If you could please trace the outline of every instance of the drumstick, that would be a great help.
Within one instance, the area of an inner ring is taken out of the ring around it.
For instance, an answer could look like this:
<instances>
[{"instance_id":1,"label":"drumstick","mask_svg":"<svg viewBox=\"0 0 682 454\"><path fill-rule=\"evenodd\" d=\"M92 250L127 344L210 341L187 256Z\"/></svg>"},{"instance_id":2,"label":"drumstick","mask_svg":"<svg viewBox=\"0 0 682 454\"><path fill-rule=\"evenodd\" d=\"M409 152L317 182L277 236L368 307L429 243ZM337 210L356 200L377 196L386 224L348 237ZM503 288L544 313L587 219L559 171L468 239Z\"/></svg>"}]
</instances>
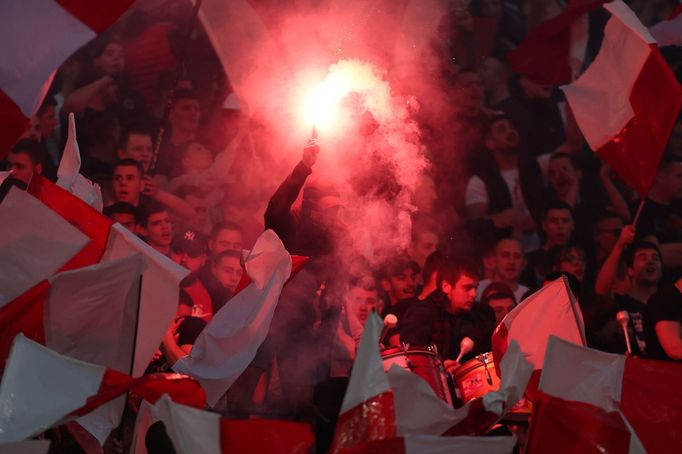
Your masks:
<instances>
[{"instance_id":1,"label":"drumstick","mask_svg":"<svg viewBox=\"0 0 682 454\"><path fill-rule=\"evenodd\" d=\"M474 342L471 338L467 337L463 337L461 340L460 345L460 352L458 356L455 361L459 363L461 359L464 355L469 353L473 348L474 346Z\"/></svg>"},{"instance_id":2,"label":"drumstick","mask_svg":"<svg viewBox=\"0 0 682 454\"><path fill-rule=\"evenodd\" d=\"M616 314L616 318L622 328L626 342L626 346L628 354L632 356L632 353L629 335L627 330L627 326L629 319L629 313L626 311L620 311Z\"/></svg>"}]
</instances>

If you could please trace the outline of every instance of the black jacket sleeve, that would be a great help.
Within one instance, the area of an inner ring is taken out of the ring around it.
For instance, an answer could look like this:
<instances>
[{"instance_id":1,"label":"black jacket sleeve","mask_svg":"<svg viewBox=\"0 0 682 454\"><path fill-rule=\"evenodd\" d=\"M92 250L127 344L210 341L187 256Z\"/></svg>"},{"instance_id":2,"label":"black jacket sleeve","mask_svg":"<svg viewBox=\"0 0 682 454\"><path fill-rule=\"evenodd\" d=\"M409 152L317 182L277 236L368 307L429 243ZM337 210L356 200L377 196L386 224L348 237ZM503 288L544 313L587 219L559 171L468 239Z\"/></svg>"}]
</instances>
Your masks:
<instances>
[{"instance_id":1,"label":"black jacket sleeve","mask_svg":"<svg viewBox=\"0 0 682 454\"><path fill-rule=\"evenodd\" d=\"M265 213L264 220L265 228L274 230L286 246L289 247L296 233L296 222L295 218L291 212L291 207L297 198L307 178L313 171L301 161L278 188L269 201L267 209Z\"/></svg>"}]
</instances>

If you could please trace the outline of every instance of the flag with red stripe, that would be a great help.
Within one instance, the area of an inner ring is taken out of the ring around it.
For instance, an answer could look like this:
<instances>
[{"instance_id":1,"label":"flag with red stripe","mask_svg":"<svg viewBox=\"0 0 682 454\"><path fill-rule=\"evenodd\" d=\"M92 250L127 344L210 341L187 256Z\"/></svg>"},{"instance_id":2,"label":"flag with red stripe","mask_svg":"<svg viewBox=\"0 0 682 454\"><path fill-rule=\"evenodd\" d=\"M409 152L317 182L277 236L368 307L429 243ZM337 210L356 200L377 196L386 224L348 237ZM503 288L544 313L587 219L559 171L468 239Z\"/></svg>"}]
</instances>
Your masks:
<instances>
[{"instance_id":1,"label":"flag with red stripe","mask_svg":"<svg viewBox=\"0 0 682 454\"><path fill-rule=\"evenodd\" d=\"M28 125L28 118L34 114L40 105L59 65L76 50L105 30L128 9L134 0L113 0L105 2L93 2L86 0L8 0L3 3L3 13L0 17L0 41L6 44L0 50L0 121L0 158L14 144Z\"/></svg>"},{"instance_id":2,"label":"flag with red stripe","mask_svg":"<svg viewBox=\"0 0 682 454\"><path fill-rule=\"evenodd\" d=\"M605 34L600 51L595 60L575 82L562 87L580 130L593 151L599 153L622 179L643 197L647 195L658 169L659 163L682 104L682 88L658 50L655 40L628 6L620 0L616 0L603 6L613 15L606 25Z\"/></svg>"}]
</instances>

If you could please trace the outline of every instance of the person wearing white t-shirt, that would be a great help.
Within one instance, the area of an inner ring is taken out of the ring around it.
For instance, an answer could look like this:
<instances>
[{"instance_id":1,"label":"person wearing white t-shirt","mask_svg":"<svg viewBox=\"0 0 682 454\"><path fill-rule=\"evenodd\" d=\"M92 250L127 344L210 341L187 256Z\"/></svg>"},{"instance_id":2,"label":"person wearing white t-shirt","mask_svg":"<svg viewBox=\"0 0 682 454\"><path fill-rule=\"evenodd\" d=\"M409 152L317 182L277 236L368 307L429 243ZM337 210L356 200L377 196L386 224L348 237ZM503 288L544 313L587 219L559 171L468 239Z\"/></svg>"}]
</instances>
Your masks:
<instances>
[{"instance_id":1,"label":"person wearing white t-shirt","mask_svg":"<svg viewBox=\"0 0 682 454\"><path fill-rule=\"evenodd\" d=\"M528 159L521 163L519 152L520 136L508 118L501 114L490 119L484 139L484 150L479 168L469 180L466 188L465 201L468 218L472 220L485 219L491 221L495 228L497 237L511 236L522 241L525 250L533 250L539 246L539 240L535 233L536 225L533 219L541 210L544 187L541 171L535 159Z\"/></svg>"}]
</instances>

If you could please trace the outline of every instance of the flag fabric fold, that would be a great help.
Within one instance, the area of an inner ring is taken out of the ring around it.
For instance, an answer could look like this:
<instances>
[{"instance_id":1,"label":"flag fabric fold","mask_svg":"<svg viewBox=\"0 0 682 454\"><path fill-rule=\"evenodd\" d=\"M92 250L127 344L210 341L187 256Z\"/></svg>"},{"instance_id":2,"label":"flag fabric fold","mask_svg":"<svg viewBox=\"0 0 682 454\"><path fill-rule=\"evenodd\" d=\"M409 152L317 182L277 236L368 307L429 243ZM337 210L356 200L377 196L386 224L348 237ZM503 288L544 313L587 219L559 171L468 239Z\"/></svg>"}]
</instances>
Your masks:
<instances>
[{"instance_id":1,"label":"flag fabric fold","mask_svg":"<svg viewBox=\"0 0 682 454\"><path fill-rule=\"evenodd\" d=\"M219 414L200 410L182 405L170 400L168 396L164 396L154 405L145 404L138 415L136 423L133 454L147 453L143 442L149 427L158 422L162 422L166 433L176 451L180 454L214 454L236 452L264 452L278 454L305 454L313 443L313 437L308 425L288 421L270 420L232 420L221 418Z\"/></svg>"},{"instance_id":2,"label":"flag fabric fold","mask_svg":"<svg viewBox=\"0 0 682 454\"><path fill-rule=\"evenodd\" d=\"M498 370L510 342L516 340L525 357L532 365L536 372L535 377L531 378L530 388L534 388L535 380L542 366L550 334L581 345L586 345L583 321L579 306L568 285L567 279L563 276L539 290L527 298L512 310L500 323L493 333L492 339L493 359ZM505 379L503 371L500 378Z\"/></svg>"},{"instance_id":3,"label":"flag fabric fold","mask_svg":"<svg viewBox=\"0 0 682 454\"><path fill-rule=\"evenodd\" d=\"M56 214L33 196L16 188L12 188L0 206L0 269L0 308L43 280L49 278L55 273L88 244L89 238Z\"/></svg>"},{"instance_id":4,"label":"flag fabric fold","mask_svg":"<svg viewBox=\"0 0 682 454\"><path fill-rule=\"evenodd\" d=\"M23 440L58 424L62 424L88 414L128 391L154 404L164 393L184 403L200 407L205 406L205 395L196 381L187 377L171 374L153 374L134 379L127 375L108 368L61 355L19 334L15 339L0 385L0 442L15 442Z\"/></svg>"},{"instance_id":5,"label":"flag fabric fold","mask_svg":"<svg viewBox=\"0 0 682 454\"><path fill-rule=\"evenodd\" d=\"M57 173L58 179L56 184L79 198L99 212L103 210L103 201L100 188L97 184L94 184L79 173L81 165L81 160L79 147L76 136L76 129L74 115L70 113L68 119L68 134L67 139Z\"/></svg>"},{"instance_id":6,"label":"flag fabric fold","mask_svg":"<svg viewBox=\"0 0 682 454\"><path fill-rule=\"evenodd\" d=\"M621 178L642 196L646 196L656 174L660 160L682 104L682 88L660 53L654 39L629 8L621 0L616 0L603 6L613 15L606 26L601 48L595 60L577 80L570 84L562 87L580 130L593 151L599 153Z\"/></svg>"},{"instance_id":7,"label":"flag fabric fold","mask_svg":"<svg viewBox=\"0 0 682 454\"><path fill-rule=\"evenodd\" d=\"M189 355L177 361L173 367L175 371L193 376L199 380L207 393L209 404L214 405L236 380L251 362L267 334L281 290L291 274L292 260L281 241L272 230L266 230L258 239L244 262L246 271L252 282L231 299L215 315L196 340Z\"/></svg>"}]
</instances>

